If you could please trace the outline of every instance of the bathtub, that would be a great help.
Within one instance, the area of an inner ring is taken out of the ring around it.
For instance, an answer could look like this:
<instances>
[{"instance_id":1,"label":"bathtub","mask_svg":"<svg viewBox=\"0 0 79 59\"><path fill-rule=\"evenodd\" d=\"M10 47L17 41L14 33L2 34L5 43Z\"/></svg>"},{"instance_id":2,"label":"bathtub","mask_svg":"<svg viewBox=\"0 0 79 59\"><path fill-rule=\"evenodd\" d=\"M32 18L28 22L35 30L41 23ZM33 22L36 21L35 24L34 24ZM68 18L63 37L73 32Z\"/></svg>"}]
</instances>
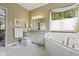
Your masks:
<instances>
[{"instance_id":1,"label":"bathtub","mask_svg":"<svg viewBox=\"0 0 79 59\"><path fill-rule=\"evenodd\" d=\"M48 51L51 56L79 56L79 49L75 47L76 48L69 47L71 46L66 46L66 45L61 43L61 41L56 40L53 38L49 38L50 34L48 37L46 34L45 41L45 47Z\"/></svg>"}]
</instances>

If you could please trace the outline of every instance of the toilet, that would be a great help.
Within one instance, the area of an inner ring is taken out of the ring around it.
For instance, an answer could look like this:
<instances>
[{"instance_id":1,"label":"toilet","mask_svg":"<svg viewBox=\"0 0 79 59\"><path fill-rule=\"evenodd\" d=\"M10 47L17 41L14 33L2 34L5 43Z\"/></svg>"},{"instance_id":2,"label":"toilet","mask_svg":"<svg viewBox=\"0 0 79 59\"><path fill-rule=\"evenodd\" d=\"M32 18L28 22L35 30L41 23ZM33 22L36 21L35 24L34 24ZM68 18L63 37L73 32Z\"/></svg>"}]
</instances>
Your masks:
<instances>
[{"instance_id":1,"label":"toilet","mask_svg":"<svg viewBox=\"0 0 79 59\"><path fill-rule=\"evenodd\" d=\"M23 28L19 28L18 27L14 28L14 35L15 39L19 39L18 42L19 43L20 41L20 44L26 46L31 44L32 42L31 43L31 38L29 37L23 37Z\"/></svg>"},{"instance_id":2,"label":"toilet","mask_svg":"<svg viewBox=\"0 0 79 59\"><path fill-rule=\"evenodd\" d=\"M31 38L29 37L23 37L23 39L21 41L21 45L28 46L26 45L31 45L32 43Z\"/></svg>"}]
</instances>

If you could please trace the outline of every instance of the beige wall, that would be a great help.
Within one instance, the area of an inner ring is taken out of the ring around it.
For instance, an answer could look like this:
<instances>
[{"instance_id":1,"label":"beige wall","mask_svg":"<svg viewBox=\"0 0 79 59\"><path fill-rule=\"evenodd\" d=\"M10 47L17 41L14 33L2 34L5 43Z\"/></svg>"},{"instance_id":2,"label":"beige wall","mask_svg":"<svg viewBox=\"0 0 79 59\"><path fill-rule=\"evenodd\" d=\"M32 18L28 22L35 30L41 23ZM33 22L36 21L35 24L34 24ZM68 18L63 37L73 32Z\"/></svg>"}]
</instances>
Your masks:
<instances>
[{"instance_id":1,"label":"beige wall","mask_svg":"<svg viewBox=\"0 0 79 59\"><path fill-rule=\"evenodd\" d=\"M50 3L50 4L40 7L36 9L30 11L30 24L32 24L33 23L31 17L32 19L32 16L42 15L44 18L43 20L45 21L47 32L49 29L49 10L51 10L55 8L63 7L70 4L65 3Z\"/></svg>"},{"instance_id":2,"label":"beige wall","mask_svg":"<svg viewBox=\"0 0 79 59\"><path fill-rule=\"evenodd\" d=\"M29 21L28 23L29 19L29 12L25 9L16 4L11 4L13 3L9 4L11 3L7 4L0 4L0 6L2 6L8 9L7 16L8 16L7 19L7 23L8 21L7 26L8 26L7 29L8 27L7 31L8 29L7 34L8 34L7 37L8 35L7 42L9 44L16 42L18 40L14 39L13 35L14 37L13 33L14 23L14 19L16 18L20 18L22 21L22 26L25 32L26 30L27 32L28 28L25 28L25 22L28 26Z\"/></svg>"}]
</instances>

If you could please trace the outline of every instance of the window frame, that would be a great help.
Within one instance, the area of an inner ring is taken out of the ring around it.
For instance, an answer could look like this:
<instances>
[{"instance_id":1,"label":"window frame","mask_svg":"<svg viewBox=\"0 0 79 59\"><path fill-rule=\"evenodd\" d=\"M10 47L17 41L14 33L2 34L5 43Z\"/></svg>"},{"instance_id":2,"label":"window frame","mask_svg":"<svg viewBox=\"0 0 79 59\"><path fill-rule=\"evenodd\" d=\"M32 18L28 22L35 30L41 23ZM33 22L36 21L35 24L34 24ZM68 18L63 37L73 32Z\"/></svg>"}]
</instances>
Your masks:
<instances>
[{"instance_id":1,"label":"window frame","mask_svg":"<svg viewBox=\"0 0 79 59\"><path fill-rule=\"evenodd\" d=\"M54 11L50 11L50 17L49 26L49 30L53 32L65 32L72 33L70 32L74 33L78 31L70 31L72 30L68 31L69 30L65 31L67 30L61 31L63 30L58 31L50 30L50 22L53 20L51 15L53 12ZM67 11L71 11L74 12L73 14L74 14L71 18L73 18L77 15L75 15L75 9L70 9L72 10L67 10ZM62 20L67 18L63 18L65 17L63 16L61 17L61 21ZM64 11L60 13L62 14L60 15L64 15L64 13L65 11Z\"/></svg>"}]
</instances>

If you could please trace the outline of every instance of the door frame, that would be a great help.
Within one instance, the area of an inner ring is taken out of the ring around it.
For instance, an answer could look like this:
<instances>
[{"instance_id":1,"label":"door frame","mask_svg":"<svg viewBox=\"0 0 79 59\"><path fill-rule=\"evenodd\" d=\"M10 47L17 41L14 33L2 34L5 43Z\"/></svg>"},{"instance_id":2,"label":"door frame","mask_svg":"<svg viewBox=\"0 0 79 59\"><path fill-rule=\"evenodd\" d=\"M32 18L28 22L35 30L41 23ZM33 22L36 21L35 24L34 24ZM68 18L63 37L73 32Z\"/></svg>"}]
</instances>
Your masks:
<instances>
[{"instance_id":1,"label":"door frame","mask_svg":"<svg viewBox=\"0 0 79 59\"><path fill-rule=\"evenodd\" d=\"M8 13L8 9L2 6L0 6L0 8L2 8L7 11L4 13L6 14L5 19L5 24L6 22L5 27L5 41L4 46L7 47L8 46L7 41L7 21Z\"/></svg>"}]
</instances>

